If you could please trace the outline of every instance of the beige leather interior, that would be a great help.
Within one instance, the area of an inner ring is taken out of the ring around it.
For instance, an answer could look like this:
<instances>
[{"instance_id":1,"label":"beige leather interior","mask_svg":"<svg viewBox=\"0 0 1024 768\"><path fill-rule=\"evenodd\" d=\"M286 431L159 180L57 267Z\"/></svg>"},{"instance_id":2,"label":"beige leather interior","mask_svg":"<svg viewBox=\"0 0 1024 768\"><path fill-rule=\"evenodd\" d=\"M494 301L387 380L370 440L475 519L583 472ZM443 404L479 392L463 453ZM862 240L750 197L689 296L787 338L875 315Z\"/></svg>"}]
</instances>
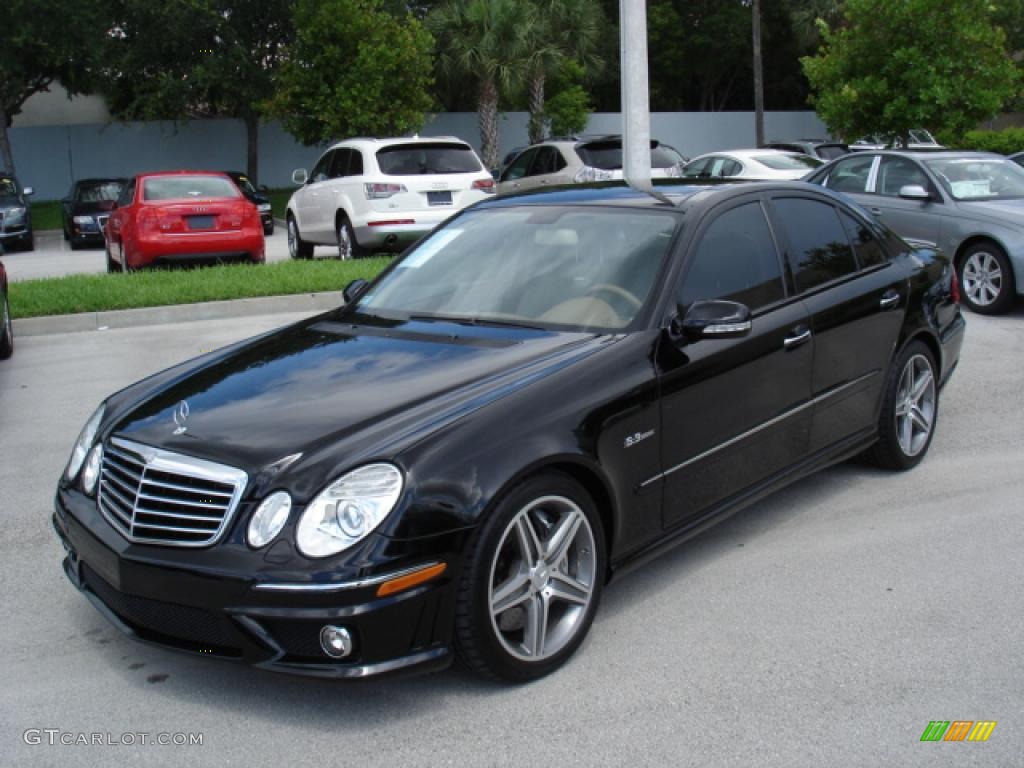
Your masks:
<instances>
[{"instance_id":1,"label":"beige leather interior","mask_svg":"<svg viewBox=\"0 0 1024 768\"><path fill-rule=\"evenodd\" d=\"M623 327L625 323L610 305L600 299L592 297L580 297L563 302L553 307L542 314L537 319L542 321L575 325L615 328Z\"/></svg>"}]
</instances>

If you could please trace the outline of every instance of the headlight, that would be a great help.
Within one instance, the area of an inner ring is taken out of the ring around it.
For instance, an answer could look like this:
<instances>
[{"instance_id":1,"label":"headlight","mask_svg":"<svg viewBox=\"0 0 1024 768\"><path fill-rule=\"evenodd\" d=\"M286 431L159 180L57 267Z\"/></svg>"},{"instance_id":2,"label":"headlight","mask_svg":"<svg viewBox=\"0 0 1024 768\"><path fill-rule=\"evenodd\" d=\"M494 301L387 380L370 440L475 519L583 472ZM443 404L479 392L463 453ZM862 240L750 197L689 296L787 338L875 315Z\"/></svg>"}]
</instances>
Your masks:
<instances>
[{"instance_id":1,"label":"headlight","mask_svg":"<svg viewBox=\"0 0 1024 768\"><path fill-rule=\"evenodd\" d=\"M93 217L89 216L74 216L72 221L76 224L81 225L92 225L94 221Z\"/></svg>"},{"instance_id":2,"label":"headlight","mask_svg":"<svg viewBox=\"0 0 1024 768\"><path fill-rule=\"evenodd\" d=\"M77 440L67 466L66 473L66 478L69 482L73 480L80 470L93 443L105 410L105 405L101 405L85 424Z\"/></svg>"},{"instance_id":3,"label":"headlight","mask_svg":"<svg viewBox=\"0 0 1024 768\"><path fill-rule=\"evenodd\" d=\"M262 212L269 212L273 209L270 203L262 203L257 206L258 210Z\"/></svg>"},{"instance_id":4,"label":"headlight","mask_svg":"<svg viewBox=\"0 0 1024 768\"><path fill-rule=\"evenodd\" d=\"M15 207L6 210L5 218L8 224L16 224L20 223L24 220L26 213L26 207Z\"/></svg>"},{"instance_id":5,"label":"headlight","mask_svg":"<svg viewBox=\"0 0 1024 768\"><path fill-rule=\"evenodd\" d=\"M291 508L291 499L288 493L279 490L267 497L259 506L251 518L247 534L249 544L255 548L263 547L277 536L287 521Z\"/></svg>"},{"instance_id":6,"label":"headlight","mask_svg":"<svg viewBox=\"0 0 1024 768\"><path fill-rule=\"evenodd\" d=\"M89 453L82 472L81 482L83 491L88 495L92 495L96 489L97 484L100 472L102 456L102 445L96 444Z\"/></svg>"},{"instance_id":7,"label":"headlight","mask_svg":"<svg viewBox=\"0 0 1024 768\"><path fill-rule=\"evenodd\" d=\"M394 465L379 463L364 466L348 473L332 483L309 504L302 516L297 529L296 542L300 552L309 557L323 557L336 554L352 546L363 539L380 524L397 503L403 487L402 473Z\"/></svg>"}]
</instances>

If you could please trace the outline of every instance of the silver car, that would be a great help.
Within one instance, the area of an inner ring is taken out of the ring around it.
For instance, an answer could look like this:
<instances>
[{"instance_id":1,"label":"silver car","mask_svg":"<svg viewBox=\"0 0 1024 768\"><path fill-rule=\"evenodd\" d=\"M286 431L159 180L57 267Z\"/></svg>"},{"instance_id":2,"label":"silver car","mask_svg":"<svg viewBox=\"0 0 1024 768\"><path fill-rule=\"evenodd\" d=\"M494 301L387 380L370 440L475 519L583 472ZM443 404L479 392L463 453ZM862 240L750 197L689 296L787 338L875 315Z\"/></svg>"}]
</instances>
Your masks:
<instances>
[{"instance_id":1,"label":"silver car","mask_svg":"<svg viewBox=\"0 0 1024 768\"><path fill-rule=\"evenodd\" d=\"M807 180L848 195L872 212L904 239L941 249L954 259L965 305L976 312L995 315L1009 310L1017 295L1024 295L1024 168L997 154L955 151L926 152L877 151L860 152L835 160L809 176Z\"/></svg>"}]
</instances>

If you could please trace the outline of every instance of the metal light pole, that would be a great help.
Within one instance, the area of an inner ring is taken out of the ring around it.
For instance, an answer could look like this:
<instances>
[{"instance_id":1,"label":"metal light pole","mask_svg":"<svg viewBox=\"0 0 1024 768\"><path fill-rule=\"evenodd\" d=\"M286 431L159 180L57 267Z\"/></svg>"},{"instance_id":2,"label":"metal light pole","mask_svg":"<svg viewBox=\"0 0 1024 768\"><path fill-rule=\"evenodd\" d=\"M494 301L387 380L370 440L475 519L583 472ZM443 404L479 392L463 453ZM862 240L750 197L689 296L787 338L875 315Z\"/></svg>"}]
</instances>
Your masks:
<instances>
[{"instance_id":1,"label":"metal light pole","mask_svg":"<svg viewBox=\"0 0 1024 768\"><path fill-rule=\"evenodd\" d=\"M764 104L763 77L760 14L760 0L752 0L752 22L753 56L754 96L755 112L755 147L761 147L765 144L764 125Z\"/></svg>"}]
</instances>

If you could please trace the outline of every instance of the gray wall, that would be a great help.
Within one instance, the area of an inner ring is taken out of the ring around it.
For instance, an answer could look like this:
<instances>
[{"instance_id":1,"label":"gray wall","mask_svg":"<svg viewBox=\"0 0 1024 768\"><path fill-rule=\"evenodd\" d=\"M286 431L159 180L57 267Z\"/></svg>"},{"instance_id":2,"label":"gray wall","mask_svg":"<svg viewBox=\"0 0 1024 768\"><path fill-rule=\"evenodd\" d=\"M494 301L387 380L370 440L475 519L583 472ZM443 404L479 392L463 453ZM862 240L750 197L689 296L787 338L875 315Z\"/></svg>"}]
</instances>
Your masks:
<instances>
[{"instance_id":1,"label":"gray wall","mask_svg":"<svg viewBox=\"0 0 1024 768\"><path fill-rule=\"evenodd\" d=\"M143 171L177 169L245 170L245 130L240 120L203 120L180 124L154 122L15 127L9 131L19 178L23 184L35 187L37 200L58 199L66 193L73 179L95 176L127 176ZM753 114L744 112L719 112L711 113L652 113L652 136L670 144L687 156L718 150L752 146L754 139ZM261 128L260 181L272 187L289 187L293 168L310 168L322 150L300 145L276 123L268 123ZM770 112L766 114L766 135L770 138L824 137L827 132L813 112ZM479 149L479 134L476 113L444 113L433 116L421 133L426 136L456 135ZM501 155L526 143L527 113L515 112L501 115ZM621 133L621 117L616 113L592 114L588 133Z\"/></svg>"}]
</instances>

